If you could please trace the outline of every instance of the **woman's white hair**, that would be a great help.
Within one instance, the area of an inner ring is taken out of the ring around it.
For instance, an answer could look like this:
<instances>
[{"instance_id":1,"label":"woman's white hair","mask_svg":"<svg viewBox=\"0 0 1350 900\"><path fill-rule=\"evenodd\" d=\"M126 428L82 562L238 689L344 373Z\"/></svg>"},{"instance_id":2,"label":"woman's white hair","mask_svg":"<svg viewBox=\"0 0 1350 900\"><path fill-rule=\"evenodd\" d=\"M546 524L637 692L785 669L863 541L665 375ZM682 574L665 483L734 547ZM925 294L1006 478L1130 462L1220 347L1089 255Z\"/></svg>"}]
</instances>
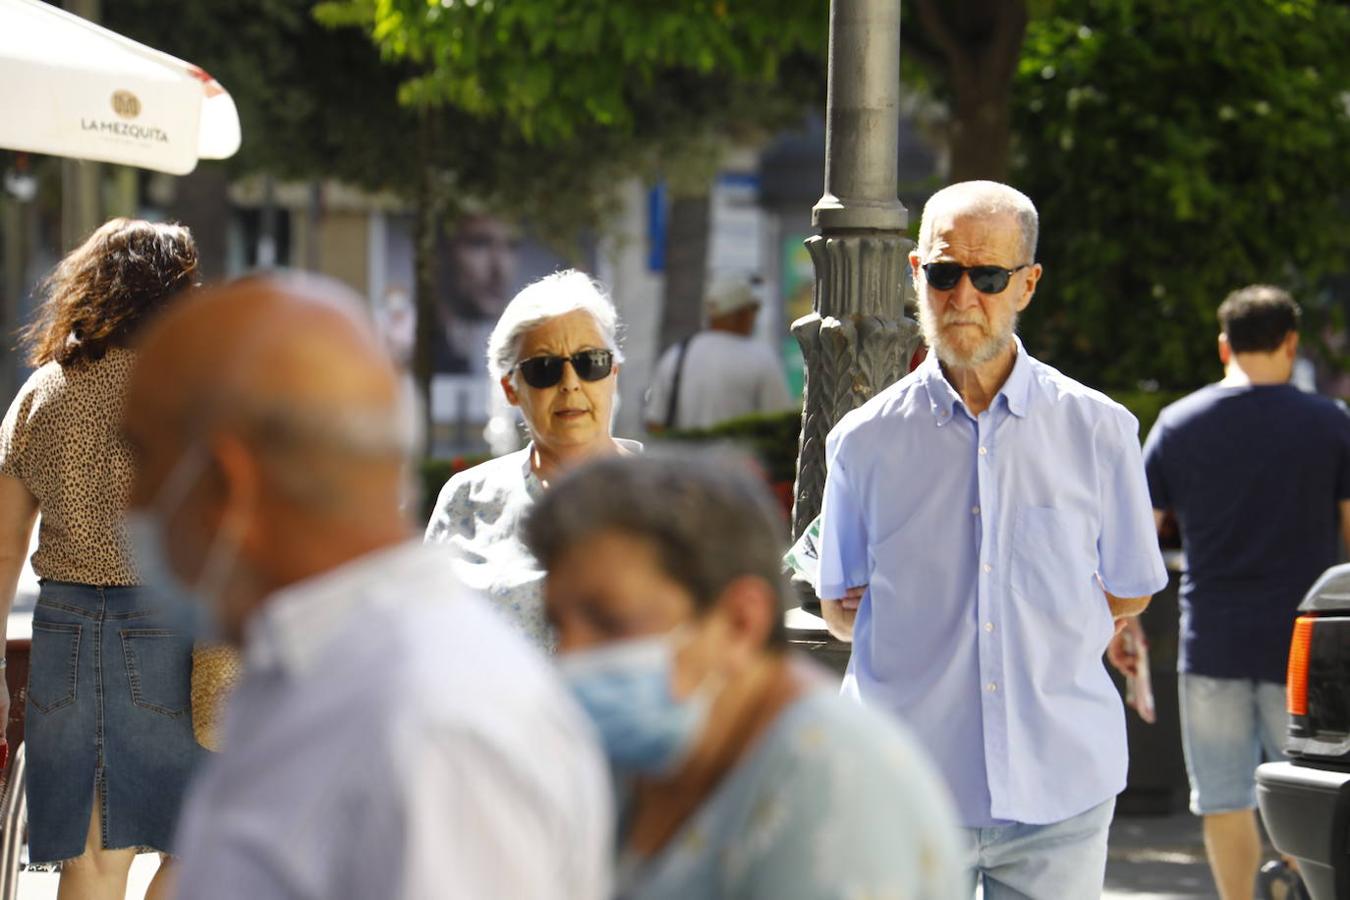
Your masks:
<instances>
[{"instance_id":1,"label":"woman's white hair","mask_svg":"<svg viewBox=\"0 0 1350 900\"><path fill-rule=\"evenodd\" d=\"M487 349L487 367L495 381L507 375L518 362L522 340L529 331L555 318L580 310L589 313L595 321L607 348L614 352L616 364L623 361L618 338L619 323L616 310L602 285L581 271L570 269L549 275L526 286L507 305L490 336Z\"/></svg>"}]
</instances>

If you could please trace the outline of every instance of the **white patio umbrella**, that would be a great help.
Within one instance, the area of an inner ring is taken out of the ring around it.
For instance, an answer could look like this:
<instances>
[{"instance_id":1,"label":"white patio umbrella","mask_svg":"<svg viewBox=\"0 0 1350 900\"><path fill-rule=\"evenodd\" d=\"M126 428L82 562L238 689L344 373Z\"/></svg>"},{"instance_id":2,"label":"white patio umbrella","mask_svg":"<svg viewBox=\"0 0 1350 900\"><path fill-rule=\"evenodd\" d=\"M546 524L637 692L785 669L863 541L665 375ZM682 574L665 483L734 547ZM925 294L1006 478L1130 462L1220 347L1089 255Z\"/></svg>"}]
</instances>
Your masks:
<instances>
[{"instance_id":1,"label":"white patio umbrella","mask_svg":"<svg viewBox=\"0 0 1350 900\"><path fill-rule=\"evenodd\" d=\"M234 102L221 85L198 67L138 43L40 0L0 0L0 148L135 166L179 175L193 171L199 158L220 159L234 155L240 144L240 126Z\"/></svg>"}]
</instances>

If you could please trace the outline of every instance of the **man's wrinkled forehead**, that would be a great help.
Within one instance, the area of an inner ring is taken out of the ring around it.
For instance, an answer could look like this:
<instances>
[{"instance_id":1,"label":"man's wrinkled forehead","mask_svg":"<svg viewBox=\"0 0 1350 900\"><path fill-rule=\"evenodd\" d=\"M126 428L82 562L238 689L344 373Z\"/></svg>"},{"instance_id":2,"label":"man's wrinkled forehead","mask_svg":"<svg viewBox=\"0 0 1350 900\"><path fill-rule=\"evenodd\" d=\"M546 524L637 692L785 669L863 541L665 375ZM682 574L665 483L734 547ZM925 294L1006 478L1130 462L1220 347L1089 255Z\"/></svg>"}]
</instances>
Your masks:
<instances>
[{"instance_id":1,"label":"man's wrinkled forehead","mask_svg":"<svg viewBox=\"0 0 1350 900\"><path fill-rule=\"evenodd\" d=\"M930 261L953 255L964 256L973 252L977 254L999 254L1010 248L1015 250L1022 240L1019 224L1015 216L1006 211L959 207L938 211L933 218L927 247L923 248L925 260Z\"/></svg>"}]
</instances>

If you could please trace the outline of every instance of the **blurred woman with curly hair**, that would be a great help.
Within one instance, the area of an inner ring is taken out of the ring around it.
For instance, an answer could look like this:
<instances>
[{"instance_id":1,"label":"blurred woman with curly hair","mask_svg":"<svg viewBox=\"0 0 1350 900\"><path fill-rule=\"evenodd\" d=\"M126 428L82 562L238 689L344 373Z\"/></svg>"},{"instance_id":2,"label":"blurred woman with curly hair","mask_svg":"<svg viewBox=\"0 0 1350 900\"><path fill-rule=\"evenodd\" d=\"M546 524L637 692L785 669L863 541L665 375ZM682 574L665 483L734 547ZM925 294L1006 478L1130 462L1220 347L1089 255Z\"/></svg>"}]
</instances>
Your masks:
<instances>
[{"instance_id":1,"label":"blurred woman with curly hair","mask_svg":"<svg viewBox=\"0 0 1350 900\"><path fill-rule=\"evenodd\" d=\"M34 372L16 396L0 427L0 624L6 621L35 522L41 521L32 567L42 583L35 612L25 726L28 761L29 855L34 862L63 862L59 898L122 898L133 856L141 850L167 851L187 778L201 751L194 741L189 696L192 639L144 592L121 536L120 519L131 486L133 455L118 433L124 389L134 358L131 345L141 327L196 282L199 255L186 227L119 218L108 222L60 262L45 284L45 296L35 319L24 335ZM8 720L10 693L0 661L0 723ZM148 896L159 896L167 887L158 874Z\"/></svg>"}]
</instances>

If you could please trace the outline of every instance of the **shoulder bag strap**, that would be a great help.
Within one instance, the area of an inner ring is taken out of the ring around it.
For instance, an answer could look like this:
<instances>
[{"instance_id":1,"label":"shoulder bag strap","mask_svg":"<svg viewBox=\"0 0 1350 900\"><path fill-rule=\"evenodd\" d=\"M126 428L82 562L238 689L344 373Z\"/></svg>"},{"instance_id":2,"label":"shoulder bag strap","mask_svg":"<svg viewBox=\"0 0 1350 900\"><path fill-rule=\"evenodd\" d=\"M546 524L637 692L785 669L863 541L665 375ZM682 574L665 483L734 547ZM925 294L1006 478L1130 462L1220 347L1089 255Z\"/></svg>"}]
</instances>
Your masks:
<instances>
[{"instance_id":1,"label":"shoulder bag strap","mask_svg":"<svg viewBox=\"0 0 1350 900\"><path fill-rule=\"evenodd\" d=\"M681 341L677 355L674 375L665 420L665 426L667 430L674 429L678 408L678 400L686 354L694 335L690 335Z\"/></svg>"}]
</instances>

